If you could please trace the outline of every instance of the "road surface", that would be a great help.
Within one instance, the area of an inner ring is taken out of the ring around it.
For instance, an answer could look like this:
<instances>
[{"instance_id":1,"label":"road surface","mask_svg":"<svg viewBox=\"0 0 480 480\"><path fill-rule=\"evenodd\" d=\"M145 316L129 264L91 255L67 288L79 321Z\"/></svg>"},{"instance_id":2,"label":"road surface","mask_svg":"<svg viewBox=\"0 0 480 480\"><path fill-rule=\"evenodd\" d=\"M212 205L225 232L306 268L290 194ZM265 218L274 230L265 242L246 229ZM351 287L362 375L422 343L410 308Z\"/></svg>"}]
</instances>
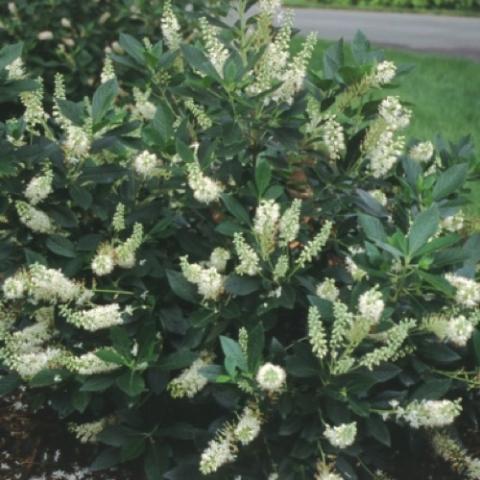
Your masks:
<instances>
[{"instance_id":1,"label":"road surface","mask_svg":"<svg viewBox=\"0 0 480 480\"><path fill-rule=\"evenodd\" d=\"M304 33L313 31L317 32L320 38L336 40L342 37L346 40L352 40L359 28L374 43L379 45L405 48L420 51L440 53L471 58L480 61L480 17L462 17L438 15L374 12L343 10L297 8L295 12L296 26Z\"/></svg>"}]
</instances>

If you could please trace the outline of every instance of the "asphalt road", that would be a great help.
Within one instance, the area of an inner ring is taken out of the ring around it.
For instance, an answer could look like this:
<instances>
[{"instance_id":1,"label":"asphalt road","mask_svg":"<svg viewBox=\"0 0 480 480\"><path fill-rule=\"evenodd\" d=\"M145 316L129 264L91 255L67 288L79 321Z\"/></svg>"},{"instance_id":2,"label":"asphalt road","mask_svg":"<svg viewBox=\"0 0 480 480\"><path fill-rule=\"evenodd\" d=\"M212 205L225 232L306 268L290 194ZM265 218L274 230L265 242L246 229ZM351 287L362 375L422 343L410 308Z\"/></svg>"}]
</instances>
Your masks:
<instances>
[{"instance_id":1,"label":"asphalt road","mask_svg":"<svg viewBox=\"0 0 480 480\"><path fill-rule=\"evenodd\" d=\"M320 38L336 40L342 37L346 40L351 40L359 29L374 43L379 45L405 48L420 51L440 53L471 58L480 61L480 17L461 17L437 15L373 12L323 9L309 9L297 8L295 12L296 26L304 33L316 31Z\"/></svg>"}]
</instances>

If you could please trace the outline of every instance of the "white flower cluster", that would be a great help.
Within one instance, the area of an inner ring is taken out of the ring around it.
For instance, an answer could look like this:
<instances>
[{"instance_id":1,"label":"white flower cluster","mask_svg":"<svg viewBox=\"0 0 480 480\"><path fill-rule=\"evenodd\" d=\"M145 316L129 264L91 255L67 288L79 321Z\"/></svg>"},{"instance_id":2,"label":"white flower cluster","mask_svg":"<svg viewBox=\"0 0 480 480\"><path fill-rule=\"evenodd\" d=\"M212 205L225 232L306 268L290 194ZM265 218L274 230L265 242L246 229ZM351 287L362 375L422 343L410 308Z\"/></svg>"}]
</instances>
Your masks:
<instances>
[{"instance_id":1,"label":"white flower cluster","mask_svg":"<svg viewBox=\"0 0 480 480\"><path fill-rule=\"evenodd\" d=\"M268 45L267 50L251 75L253 83L247 87L247 93L254 96L259 94L271 88L275 81L279 81L287 65L290 53L290 41L292 33L293 19L291 14L287 14L285 19L273 42ZM271 100L268 96L264 101L267 103Z\"/></svg>"},{"instance_id":2,"label":"white flower cluster","mask_svg":"<svg viewBox=\"0 0 480 480\"><path fill-rule=\"evenodd\" d=\"M402 136L397 136L397 131L406 127L409 125L412 114L410 110L402 106L398 98L391 96L384 99L381 103L379 109L379 115L380 121L375 123L371 129L367 138L367 155L370 161L370 171L375 178L380 178L386 175L395 164L405 148L405 138ZM374 136L374 141L369 137Z\"/></svg>"},{"instance_id":3,"label":"white flower cluster","mask_svg":"<svg viewBox=\"0 0 480 480\"><path fill-rule=\"evenodd\" d=\"M239 417L238 422L234 429L234 434L237 441L244 446L249 444L257 438L261 430L262 422L262 417L258 409L253 406L246 406Z\"/></svg>"},{"instance_id":4,"label":"white flower cluster","mask_svg":"<svg viewBox=\"0 0 480 480\"><path fill-rule=\"evenodd\" d=\"M325 329L321 318L320 313L316 307L310 307L308 314L308 334L310 343L312 348L312 352L321 360L328 354L328 346Z\"/></svg>"},{"instance_id":5,"label":"white flower cluster","mask_svg":"<svg viewBox=\"0 0 480 480\"><path fill-rule=\"evenodd\" d=\"M262 256L265 257L272 253L275 247L276 238L278 230L278 222L280 218L280 205L273 200L262 200L256 210L254 221L253 229L261 248Z\"/></svg>"},{"instance_id":6,"label":"white flower cluster","mask_svg":"<svg viewBox=\"0 0 480 480\"><path fill-rule=\"evenodd\" d=\"M194 284L197 286L199 294L206 300L218 300L220 296L224 293L224 287L225 277L217 271L216 267L205 267L197 263L191 264L188 261L188 257L182 257L180 260L181 269L184 276L189 282Z\"/></svg>"},{"instance_id":7,"label":"white flower cluster","mask_svg":"<svg viewBox=\"0 0 480 480\"><path fill-rule=\"evenodd\" d=\"M409 156L414 160L421 163L428 162L432 157L434 153L434 148L433 144L429 141L423 142L416 145L411 148L409 152Z\"/></svg>"},{"instance_id":8,"label":"white flower cluster","mask_svg":"<svg viewBox=\"0 0 480 480\"><path fill-rule=\"evenodd\" d=\"M436 454L449 464L455 472L470 480L478 480L480 477L480 459L472 457L464 447L455 439L445 432L435 432L431 440L433 448Z\"/></svg>"},{"instance_id":9,"label":"white flower cluster","mask_svg":"<svg viewBox=\"0 0 480 480\"><path fill-rule=\"evenodd\" d=\"M43 98L44 94L43 87L43 83L42 79L37 79L37 83L40 84L39 88L33 91L28 91L20 93L20 100L25 107L24 118L27 128L32 132L36 126L44 124L48 118L48 116L43 107Z\"/></svg>"},{"instance_id":10,"label":"white flower cluster","mask_svg":"<svg viewBox=\"0 0 480 480\"><path fill-rule=\"evenodd\" d=\"M278 89L274 91L271 95L272 100L276 102L284 102L288 104L292 103L296 94L299 92L303 85L310 60L317 42L316 34L313 33L308 36L303 45L302 49L293 59L289 65L285 69L279 80L282 82Z\"/></svg>"},{"instance_id":11,"label":"white flower cluster","mask_svg":"<svg viewBox=\"0 0 480 480\"><path fill-rule=\"evenodd\" d=\"M188 183L193 192L194 198L201 203L209 204L219 199L224 189L222 185L218 182L209 177L205 176L202 172L198 163L195 162L187 165L188 177Z\"/></svg>"},{"instance_id":12,"label":"white flower cluster","mask_svg":"<svg viewBox=\"0 0 480 480\"><path fill-rule=\"evenodd\" d=\"M350 446L354 443L357 433L357 425L355 421L351 423L338 425L333 427L327 424L324 434L327 439L331 445L337 448L342 449L346 448Z\"/></svg>"},{"instance_id":13,"label":"white flower cluster","mask_svg":"<svg viewBox=\"0 0 480 480\"><path fill-rule=\"evenodd\" d=\"M256 439L260 432L262 423L262 417L260 412L257 407L253 405L249 405L243 409L236 425L228 425L221 430L217 435L209 444L201 456L200 465L200 473L207 475L215 472L221 467L236 460L239 448L239 444L244 446L249 444Z\"/></svg>"},{"instance_id":14,"label":"white flower cluster","mask_svg":"<svg viewBox=\"0 0 480 480\"><path fill-rule=\"evenodd\" d=\"M336 119L336 115L328 115L323 126L323 141L326 147L331 160L335 161L339 159L341 155L346 149L345 139L345 135L343 127Z\"/></svg>"},{"instance_id":15,"label":"white flower cluster","mask_svg":"<svg viewBox=\"0 0 480 480\"><path fill-rule=\"evenodd\" d=\"M210 256L209 262L210 266L214 267L219 273L224 273L226 269L228 261L230 260L231 256L230 252L224 248L218 247L213 250Z\"/></svg>"},{"instance_id":16,"label":"white flower cluster","mask_svg":"<svg viewBox=\"0 0 480 480\"><path fill-rule=\"evenodd\" d=\"M475 331L475 326L480 322L480 315L475 314L468 318L464 315L454 314L452 315L444 314L433 315L424 320L423 327L428 331L433 333L441 340L449 342L460 347L465 347Z\"/></svg>"},{"instance_id":17,"label":"white flower cluster","mask_svg":"<svg viewBox=\"0 0 480 480\"><path fill-rule=\"evenodd\" d=\"M323 463L319 463L317 467L317 472L314 478L314 480L344 480L343 477L338 474L333 472L332 470L327 464Z\"/></svg>"},{"instance_id":18,"label":"white flower cluster","mask_svg":"<svg viewBox=\"0 0 480 480\"><path fill-rule=\"evenodd\" d=\"M114 270L115 266L122 268L129 269L134 267L136 263L136 253L143 241L143 226L135 222L132 235L122 243L115 247L109 244L105 244L101 245L92 261L91 266L92 270L96 276L104 276L109 274ZM114 228L117 232L119 227L124 227L124 223L120 219L117 208L114 218L113 223L118 225Z\"/></svg>"},{"instance_id":19,"label":"white flower cluster","mask_svg":"<svg viewBox=\"0 0 480 480\"><path fill-rule=\"evenodd\" d=\"M204 130L206 130L212 127L213 123L203 107L195 103L192 98L187 98L185 101L186 108L190 111L200 127Z\"/></svg>"},{"instance_id":20,"label":"white flower cluster","mask_svg":"<svg viewBox=\"0 0 480 480\"><path fill-rule=\"evenodd\" d=\"M91 133L84 128L70 124L66 126L66 137L63 145L66 155L67 162L74 164L88 156L91 148Z\"/></svg>"},{"instance_id":21,"label":"white flower cluster","mask_svg":"<svg viewBox=\"0 0 480 480\"><path fill-rule=\"evenodd\" d=\"M11 333L3 332L3 338L4 346L0 351L0 357L11 370L16 371L23 379L29 379L33 377L41 371L47 368L53 368L61 365L65 354L63 350L45 344L54 336L53 323L53 310L47 307L38 310L35 315L35 322L31 325L21 330Z\"/></svg>"},{"instance_id":22,"label":"white flower cluster","mask_svg":"<svg viewBox=\"0 0 480 480\"><path fill-rule=\"evenodd\" d=\"M104 430L108 423L108 418L104 418L99 420L91 422L80 424L70 424L69 427L70 432L72 432L80 442L84 444L89 443L95 443L97 440L97 436Z\"/></svg>"},{"instance_id":23,"label":"white flower cluster","mask_svg":"<svg viewBox=\"0 0 480 480\"><path fill-rule=\"evenodd\" d=\"M163 12L161 20L161 24L162 34L164 38L166 43L171 50L175 50L179 48L181 41L180 29L180 25L177 18L174 13L172 7L171 0L166 0L164 4Z\"/></svg>"},{"instance_id":24,"label":"white flower cluster","mask_svg":"<svg viewBox=\"0 0 480 480\"><path fill-rule=\"evenodd\" d=\"M285 370L281 367L270 363L266 363L260 367L258 371L256 376L256 380L260 388L269 394L276 394L282 391L285 386L286 382L286 374Z\"/></svg>"},{"instance_id":25,"label":"white flower cluster","mask_svg":"<svg viewBox=\"0 0 480 480\"><path fill-rule=\"evenodd\" d=\"M280 0L260 0L258 6L261 12L263 13L271 16L275 14L279 11L282 6L282 1Z\"/></svg>"},{"instance_id":26,"label":"white flower cluster","mask_svg":"<svg viewBox=\"0 0 480 480\"><path fill-rule=\"evenodd\" d=\"M463 230L465 223L465 215L461 211L453 215L450 215L442 219L440 225L443 230L454 233Z\"/></svg>"},{"instance_id":27,"label":"white flower cluster","mask_svg":"<svg viewBox=\"0 0 480 480\"><path fill-rule=\"evenodd\" d=\"M288 246L289 243L294 241L297 237L300 230L300 218L302 203L301 199L294 199L291 205L283 214L280 220L279 226L279 230L280 246Z\"/></svg>"},{"instance_id":28,"label":"white flower cluster","mask_svg":"<svg viewBox=\"0 0 480 480\"><path fill-rule=\"evenodd\" d=\"M121 311L118 304L114 303L109 305L100 306L96 306L88 310L74 311L66 307L61 308L62 314L66 317L67 322L77 327L91 332L123 324L124 323L123 316L124 312Z\"/></svg>"},{"instance_id":29,"label":"white flower cluster","mask_svg":"<svg viewBox=\"0 0 480 480\"><path fill-rule=\"evenodd\" d=\"M356 247L352 247L348 250L350 250L350 255L345 258L345 265L347 270L351 275L353 280L357 282L362 280L363 278L367 276L367 272L366 272L357 264L353 258L353 256L363 253L363 249Z\"/></svg>"},{"instance_id":30,"label":"white flower cluster","mask_svg":"<svg viewBox=\"0 0 480 480\"><path fill-rule=\"evenodd\" d=\"M116 76L112 59L111 58L107 56L104 61L104 63L101 74L101 83L103 84L111 80L117 79L116 78Z\"/></svg>"},{"instance_id":31,"label":"white flower cluster","mask_svg":"<svg viewBox=\"0 0 480 480\"><path fill-rule=\"evenodd\" d=\"M8 80L11 81L16 80L20 80L24 78L26 74L25 73L24 64L21 58L17 58L11 63L5 67L6 72L7 70L8 76Z\"/></svg>"},{"instance_id":32,"label":"white flower cluster","mask_svg":"<svg viewBox=\"0 0 480 480\"><path fill-rule=\"evenodd\" d=\"M402 106L400 102L398 97L390 96L384 99L381 103L379 109L379 113L391 129L396 130L405 128L409 125L412 113L410 110Z\"/></svg>"},{"instance_id":33,"label":"white flower cluster","mask_svg":"<svg viewBox=\"0 0 480 480\"><path fill-rule=\"evenodd\" d=\"M260 260L257 254L251 246L247 244L242 234L238 232L234 234L234 239L233 241L236 253L238 257L240 262L235 270L238 275L243 275L254 276L258 274L261 270L259 264Z\"/></svg>"},{"instance_id":34,"label":"white flower cluster","mask_svg":"<svg viewBox=\"0 0 480 480\"><path fill-rule=\"evenodd\" d=\"M149 100L150 96L150 91L143 92L135 86L133 90L134 101L135 99L134 111L138 114L140 118L144 118L146 120L152 120L155 116L157 110L155 105Z\"/></svg>"},{"instance_id":35,"label":"white flower cluster","mask_svg":"<svg viewBox=\"0 0 480 480\"><path fill-rule=\"evenodd\" d=\"M368 192L372 198L378 202L378 203L384 207L386 207L388 203L388 199L386 195L382 190L376 189L377 190L372 190Z\"/></svg>"},{"instance_id":36,"label":"white flower cluster","mask_svg":"<svg viewBox=\"0 0 480 480\"><path fill-rule=\"evenodd\" d=\"M191 366L186 369L177 377L168 384L168 390L172 398L193 398L198 393L205 388L208 382L207 378L201 373L201 369L210 365L213 358L211 355L205 353L193 362Z\"/></svg>"},{"instance_id":37,"label":"white flower cluster","mask_svg":"<svg viewBox=\"0 0 480 480\"><path fill-rule=\"evenodd\" d=\"M335 280L331 278L326 278L322 283L317 286L316 291L316 295L331 302L335 302L338 298L340 293L338 289L335 284Z\"/></svg>"},{"instance_id":38,"label":"white flower cluster","mask_svg":"<svg viewBox=\"0 0 480 480\"><path fill-rule=\"evenodd\" d=\"M447 274L445 277L450 284L456 288L456 302L460 305L470 308L472 308L480 304L480 284L474 280L461 276L454 274Z\"/></svg>"},{"instance_id":39,"label":"white flower cluster","mask_svg":"<svg viewBox=\"0 0 480 480\"><path fill-rule=\"evenodd\" d=\"M133 166L136 173L141 176L147 179L149 177L154 173L157 168L161 163L157 156L155 154L145 150L136 156L133 162Z\"/></svg>"},{"instance_id":40,"label":"white flower cluster","mask_svg":"<svg viewBox=\"0 0 480 480\"><path fill-rule=\"evenodd\" d=\"M54 231L54 227L50 218L47 214L40 210L25 202L21 201L17 201L15 204L18 215L21 222L28 228L34 232L43 233L51 233Z\"/></svg>"},{"instance_id":41,"label":"white flower cluster","mask_svg":"<svg viewBox=\"0 0 480 480\"><path fill-rule=\"evenodd\" d=\"M378 285L364 293L360 296L358 306L360 314L366 319L373 323L378 323L383 313L385 306L381 292L378 289Z\"/></svg>"},{"instance_id":42,"label":"white flower cluster","mask_svg":"<svg viewBox=\"0 0 480 480\"><path fill-rule=\"evenodd\" d=\"M411 427L417 429L422 427L429 428L437 428L451 425L460 414L462 410L460 398L454 401L446 400L425 400L419 401L415 400L404 408L398 407L396 413L397 419L402 419L408 423Z\"/></svg>"},{"instance_id":43,"label":"white flower cluster","mask_svg":"<svg viewBox=\"0 0 480 480\"><path fill-rule=\"evenodd\" d=\"M69 355L65 361L65 366L70 370L79 374L80 375L89 376L107 373L109 373L122 367L120 365L104 361L98 357L94 351L92 352L88 352L78 356Z\"/></svg>"},{"instance_id":44,"label":"white flower cluster","mask_svg":"<svg viewBox=\"0 0 480 480\"><path fill-rule=\"evenodd\" d=\"M15 300L22 299L28 294L34 302L45 301L52 304L59 302L67 303L80 298L85 292L84 287L68 279L59 271L54 269L49 269L41 264L34 264L30 266L28 271L20 271L13 276L6 279L3 285L3 291L4 295L7 300Z\"/></svg>"},{"instance_id":45,"label":"white flower cluster","mask_svg":"<svg viewBox=\"0 0 480 480\"><path fill-rule=\"evenodd\" d=\"M392 168L403 151L405 143L404 137L396 137L394 131L387 129L380 135L377 145L369 152L370 160L370 168L372 175L376 178L380 178L386 175Z\"/></svg>"},{"instance_id":46,"label":"white flower cluster","mask_svg":"<svg viewBox=\"0 0 480 480\"><path fill-rule=\"evenodd\" d=\"M310 241L306 244L297 260L297 264L300 268L304 268L306 264L310 263L315 257L319 255L321 251L326 244L330 236L334 224L330 221L326 221L322 227L319 233Z\"/></svg>"},{"instance_id":47,"label":"white flower cluster","mask_svg":"<svg viewBox=\"0 0 480 480\"><path fill-rule=\"evenodd\" d=\"M220 77L223 77L223 70L225 63L229 56L229 52L218 39L214 27L209 24L206 18L200 18L200 28L203 41L205 45L208 57L210 61L216 70Z\"/></svg>"},{"instance_id":48,"label":"white flower cluster","mask_svg":"<svg viewBox=\"0 0 480 480\"><path fill-rule=\"evenodd\" d=\"M206 449L202 453L200 461L200 471L204 476L215 472L224 465L235 461L237 457L238 448L235 443L235 439L233 433L228 429L225 431L220 433L212 440L211 440Z\"/></svg>"},{"instance_id":49,"label":"white flower cluster","mask_svg":"<svg viewBox=\"0 0 480 480\"><path fill-rule=\"evenodd\" d=\"M384 333L385 344L366 354L360 359L359 364L371 370L382 363L390 361L396 358L400 353L404 343L408 337L411 330L416 327L416 322L412 318L407 320L404 320L392 327Z\"/></svg>"},{"instance_id":50,"label":"white flower cluster","mask_svg":"<svg viewBox=\"0 0 480 480\"><path fill-rule=\"evenodd\" d=\"M394 62L388 61L383 61L376 66L376 70L374 76L374 81L379 85L384 85L390 83L395 77L397 72L397 68Z\"/></svg>"},{"instance_id":51,"label":"white flower cluster","mask_svg":"<svg viewBox=\"0 0 480 480\"><path fill-rule=\"evenodd\" d=\"M25 196L31 205L36 205L48 197L52 191L53 174L51 170L47 168L42 175L32 178L28 184L25 190Z\"/></svg>"}]
</instances>

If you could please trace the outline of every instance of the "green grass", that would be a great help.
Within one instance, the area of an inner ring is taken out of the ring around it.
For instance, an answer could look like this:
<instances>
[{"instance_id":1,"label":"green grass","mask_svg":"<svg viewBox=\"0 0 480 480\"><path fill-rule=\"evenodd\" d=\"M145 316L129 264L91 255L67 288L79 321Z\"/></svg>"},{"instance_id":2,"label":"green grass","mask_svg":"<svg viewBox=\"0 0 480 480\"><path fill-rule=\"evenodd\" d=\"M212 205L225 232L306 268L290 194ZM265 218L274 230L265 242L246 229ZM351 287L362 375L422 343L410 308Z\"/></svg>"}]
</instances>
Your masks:
<instances>
[{"instance_id":1,"label":"green grass","mask_svg":"<svg viewBox=\"0 0 480 480\"><path fill-rule=\"evenodd\" d=\"M290 7L311 8L322 8L354 10L373 11L404 13L415 13L441 15L466 16L470 17L475 16L480 16L480 12L478 11L455 9L441 9L431 8L427 9L417 8L404 8L396 6L376 5L347 5L341 1L327 4L321 3L317 0L285 0L285 5Z\"/></svg>"}]
</instances>

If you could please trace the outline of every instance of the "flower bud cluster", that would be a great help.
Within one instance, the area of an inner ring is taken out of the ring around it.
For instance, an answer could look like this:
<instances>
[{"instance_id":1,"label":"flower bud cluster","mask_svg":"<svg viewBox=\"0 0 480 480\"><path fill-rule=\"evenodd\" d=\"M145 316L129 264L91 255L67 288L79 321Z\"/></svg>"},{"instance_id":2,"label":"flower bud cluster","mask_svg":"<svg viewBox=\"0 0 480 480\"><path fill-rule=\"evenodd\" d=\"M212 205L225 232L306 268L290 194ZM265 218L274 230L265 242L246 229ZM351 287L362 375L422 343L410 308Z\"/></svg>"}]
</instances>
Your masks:
<instances>
[{"instance_id":1,"label":"flower bud cluster","mask_svg":"<svg viewBox=\"0 0 480 480\"><path fill-rule=\"evenodd\" d=\"M188 257L184 256L180 260L181 269L184 276L189 282L194 284L197 286L199 294L206 300L210 300L217 301L224 292L224 285L225 279L223 275L219 273L215 267L205 267L197 263L191 264L188 261Z\"/></svg>"},{"instance_id":2,"label":"flower bud cluster","mask_svg":"<svg viewBox=\"0 0 480 480\"><path fill-rule=\"evenodd\" d=\"M398 407L396 411L396 417L405 421L413 428L417 429L422 427L427 428L438 428L447 426L453 423L455 418L459 416L462 410L460 398L454 401L446 400L424 400L420 401L416 400L412 402L405 407Z\"/></svg>"}]
</instances>

